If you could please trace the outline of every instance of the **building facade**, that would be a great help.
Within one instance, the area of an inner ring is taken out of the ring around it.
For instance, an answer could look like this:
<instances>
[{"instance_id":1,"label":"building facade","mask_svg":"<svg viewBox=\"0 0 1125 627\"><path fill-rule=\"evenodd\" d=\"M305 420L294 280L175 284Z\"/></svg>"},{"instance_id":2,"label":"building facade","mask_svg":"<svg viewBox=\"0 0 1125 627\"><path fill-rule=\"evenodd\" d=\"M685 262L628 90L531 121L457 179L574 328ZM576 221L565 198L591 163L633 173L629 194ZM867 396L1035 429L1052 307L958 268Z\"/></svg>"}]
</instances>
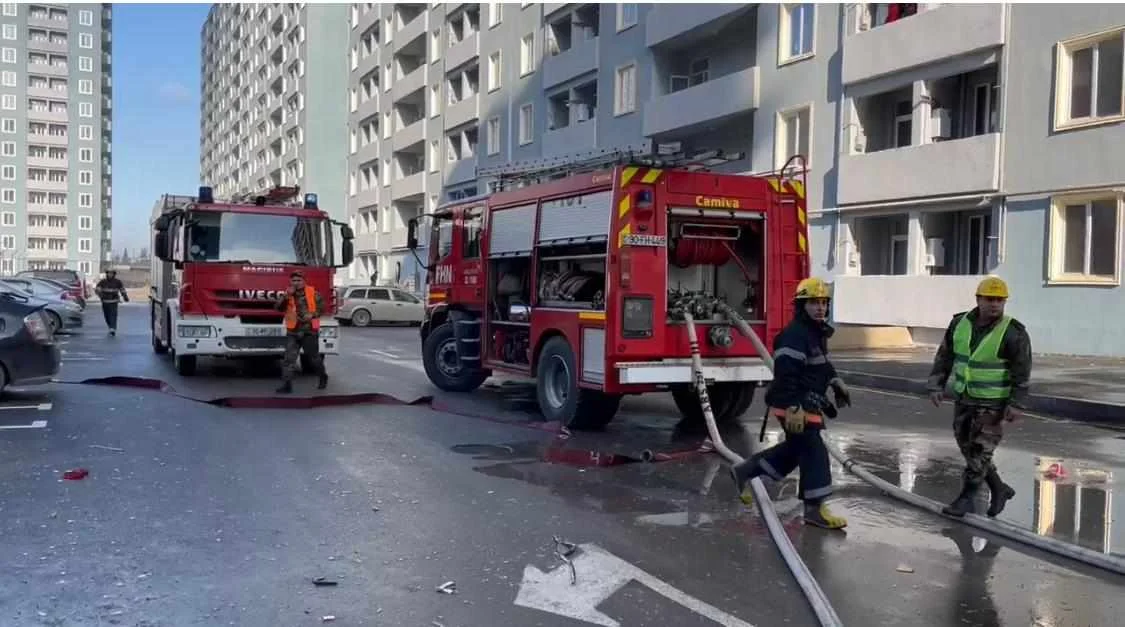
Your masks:
<instances>
[{"instance_id":1,"label":"building facade","mask_svg":"<svg viewBox=\"0 0 1125 627\"><path fill-rule=\"evenodd\" d=\"M347 65L348 6L339 4L234 4L213 5L201 33L200 185L211 185L217 199L262 192L277 186L300 186L302 192L317 193L320 207L337 220L346 220L347 140Z\"/></svg>"},{"instance_id":2,"label":"building facade","mask_svg":"<svg viewBox=\"0 0 1125 627\"><path fill-rule=\"evenodd\" d=\"M93 278L111 256L112 94L112 10L109 4L32 4L2 3L0 7L0 246L0 276L30 269L73 269Z\"/></svg>"}]
</instances>

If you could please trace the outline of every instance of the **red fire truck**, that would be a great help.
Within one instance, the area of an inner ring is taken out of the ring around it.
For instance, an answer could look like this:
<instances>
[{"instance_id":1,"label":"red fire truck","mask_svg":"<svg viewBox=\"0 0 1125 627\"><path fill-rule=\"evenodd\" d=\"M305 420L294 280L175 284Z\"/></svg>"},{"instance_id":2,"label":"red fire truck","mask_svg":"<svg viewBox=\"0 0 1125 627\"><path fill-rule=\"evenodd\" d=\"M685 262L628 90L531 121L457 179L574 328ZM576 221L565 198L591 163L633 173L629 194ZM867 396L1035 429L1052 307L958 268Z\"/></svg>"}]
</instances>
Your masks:
<instances>
[{"instance_id":1,"label":"red fire truck","mask_svg":"<svg viewBox=\"0 0 1125 627\"><path fill-rule=\"evenodd\" d=\"M669 303L689 292L718 296L740 313L760 337L772 338L794 315L791 296L798 282L809 275L803 157L794 157L779 174L739 175L710 173L705 167L741 157L713 152L703 155L642 159L625 152L593 156L582 162L535 167L507 166L489 172L496 180L492 194L440 207L430 217L427 312L421 331L425 372L437 387L451 391L472 391L495 371L534 377L543 416L577 429L599 429L613 419L622 396L669 389L686 421L702 421L702 410L691 384L690 348L684 324L669 316ZM749 341L732 330L726 319L696 315L705 375L716 420L730 421L747 411L757 386L773 377ZM410 221L407 246L417 248L417 221Z\"/></svg>"},{"instance_id":2,"label":"red fire truck","mask_svg":"<svg viewBox=\"0 0 1125 627\"><path fill-rule=\"evenodd\" d=\"M335 270L352 262L354 234L348 225L331 220L318 206L316 193L300 196L298 187L279 187L257 196L215 201L211 187L200 187L198 197L165 195L155 204L152 220L152 256L150 300L152 348L158 355L171 352L178 374L193 376L199 356L234 358L281 357L284 349L283 313L274 310L274 302L288 287L292 270L303 270L307 282L324 297L327 310L321 319L320 346L322 354L338 354L338 325L334 317L336 305L333 284Z\"/></svg>"}]
</instances>

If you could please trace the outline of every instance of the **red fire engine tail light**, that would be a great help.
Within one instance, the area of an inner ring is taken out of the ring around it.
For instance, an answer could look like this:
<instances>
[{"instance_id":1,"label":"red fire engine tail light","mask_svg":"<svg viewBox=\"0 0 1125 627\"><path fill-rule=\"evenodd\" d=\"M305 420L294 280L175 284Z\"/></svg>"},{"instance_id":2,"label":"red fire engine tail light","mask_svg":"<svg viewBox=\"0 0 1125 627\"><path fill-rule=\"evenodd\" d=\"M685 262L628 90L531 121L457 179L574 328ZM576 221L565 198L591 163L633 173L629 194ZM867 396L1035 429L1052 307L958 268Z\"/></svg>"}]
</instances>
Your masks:
<instances>
[{"instance_id":1,"label":"red fire engine tail light","mask_svg":"<svg viewBox=\"0 0 1125 627\"><path fill-rule=\"evenodd\" d=\"M620 286L624 288L631 287L632 252L629 247L623 247L619 252Z\"/></svg>"}]
</instances>

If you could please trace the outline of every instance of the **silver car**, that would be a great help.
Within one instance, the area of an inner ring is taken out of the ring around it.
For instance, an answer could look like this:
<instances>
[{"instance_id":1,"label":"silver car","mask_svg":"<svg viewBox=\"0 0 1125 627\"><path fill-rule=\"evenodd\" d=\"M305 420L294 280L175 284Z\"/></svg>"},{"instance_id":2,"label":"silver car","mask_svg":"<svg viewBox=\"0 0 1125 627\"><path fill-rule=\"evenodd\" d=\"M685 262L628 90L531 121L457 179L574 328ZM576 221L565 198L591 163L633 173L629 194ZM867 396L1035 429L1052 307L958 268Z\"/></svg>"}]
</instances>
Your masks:
<instances>
[{"instance_id":1,"label":"silver car","mask_svg":"<svg viewBox=\"0 0 1125 627\"><path fill-rule=\"evenodd\" d=\"M424 317L425 305L420 298L403 290L390 287L349 287L341 288L340 305L336 315L337 319L361 327L366 326L374 322L420 325Z\"/></svg>"},{"instance_id":2,"label":"silver car","mask_svg":"<svg viewBox=\"0 0 1125 627\"><path fill-rule=\"evenodd\" d=\"M47 304L43 311L52 333L62 330L68 330L82 327L84 321L82 309L78 303L71 297L65 288L57 285L52 281L46 281L28 277L0 279L0 289L6 289L20 293L29 294L37 298L44 300Z\"/></svg>"}]
</instances>

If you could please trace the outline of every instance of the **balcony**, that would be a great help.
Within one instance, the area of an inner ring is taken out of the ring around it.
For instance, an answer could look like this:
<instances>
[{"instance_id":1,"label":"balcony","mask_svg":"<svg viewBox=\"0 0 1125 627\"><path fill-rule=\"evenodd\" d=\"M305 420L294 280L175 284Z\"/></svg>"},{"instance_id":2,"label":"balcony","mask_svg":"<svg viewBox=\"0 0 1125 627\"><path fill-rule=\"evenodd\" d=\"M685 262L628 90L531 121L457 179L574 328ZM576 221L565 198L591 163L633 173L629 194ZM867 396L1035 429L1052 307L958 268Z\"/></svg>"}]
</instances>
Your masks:
<instances>
[{"instance_id":1,"label":"balcony","mask_svg":"<svg viewBox=\"0 0 1125 627\"><path fill-rule=\"evenodd\" d=\"M29 87L27 89L27 96L35 98L48 98L62 100L68 99L68 89L64 88L60 89L48 87Z\"/></svg>"},{"instance_id":2,"label":"balcony","mask_svg":"<svg viewBox=\"0 0 1125 627\"><path fill-rule=\"evenodd\" d=\"M445 163L443 170L443 182L445 186L455 185L476 179L476 173L477 161L475 157L470 157L452 162Z\"/></svg>"},{"instance_id":3,"label":"balcony","mask_svg":"<svg viewBox=\"0 0 1125 627\"><path fill-rule=\"evenodd\" d=\"M382 241L389 242L390 247L393 249L402 249L407 247L407 240L408 230L405 228L395 228L388 234L383 234Z\"/></svg>"},{"instance_id":4,"label":"balcony","mask_svg":"<svg viewBox=\"0 0 1125 627\"><path fill-rule=\"evenodd\" d=\"M29 72L51 76L56 76L65 77L69 75L69 70L67 65L63 64L64 65L41 63L29 63L28 68Z\"/></svg>"},{"instance_id":5,"label":"balcony","mask_svg":"<svg viewBox=\"0 0 1125 627\"><path fill-rule=\"evenodd\" d=\"M941 6L844 37L842 82L849 85L966 54L1004 45L1005 39L1004 4L962 4ZM948 36L933 36L941 32Z\"/></svg>"},{"instance_id":6,"label":"balcony","mask_svg":"<svg viewBox=\"0 0 1125 627\"><path fill-rule=\"evenodd\" d=\"M39 248L33 249L29 248L26 253L28 260L38 260L42 259L47 260L56 260L60 259L65 260L69 258L68 254L66 250L53 250L46 248Z\"/></svg>"},{"instance_id":7,"label":"balcony","mask_svg":"<svg viewBox=\"0 0 1125 627\"><path fill-rule=\"evenodd\" d=\"M428 64L423 63L407 75L394 82L392 89L392 100L397 101L413 93L422 89L426 83L426 67Z\"/></svg>"},{"instance_id":8,"label":"balcony","mask_svg":"<svg viewBox=\"0 0 1125 627\"><path fill-rule=\"evenodd\" d=\"M48 40L41 40L29 39L26 47L30 50L51 52L61 54L67 54L69 50L69 44L55 43L51 42Z\"/></svg>"},{"instance_id":9,"label":"balcony","mask_svg":"<svg viewBox=\"0 0 1125 627\"><path fill-rule=\"evenodd\" d=\"M68 209L66 205L38 203L28 203L27 208L28 213L34 213L54 215L68 215Z\"/></svg>"},{"instance_id":10,"label":"balcony","mask_svg":"<svg viewBox=\"0 0 1125 627\"><path fill-rule=\"evenodd\" d=\"M379 194L378 185L371 188L358 190L356 195L351 200L351 205L357 209L373 206L378 204L380 196Z\"/></svg>"},{"instance_id":11,"label":"balcony","mask_svg":"<svg viewBox=\"0 0 1125 627\"><path fill-rule=\"evenodd\" d=\"M558 54L544 58L542 63L543 81L544 88L548 88L570 80L597 69L599 62L599 36L589 39L581 40L576 38L571 48Z\"/></svg>"},{"instance_id":12,"label":"balcony","mask_svg":"<svg viewBox=\"0 0 1125 627\"><path fill-rule=\"evenodd\" d=\"M69 27L69 18L64 14L57 14L53 16L38 14L28 13L28 27L36 27L53 29L58 30L67 30Z\"/></svg>"},{"instance_id":13,"label":"balcony","mask_svg":"<svg viewBox=\"0 0 1125 627\"><path fill-rule=\"evenodd\" d=\"M357 233L354 242L355 253L373 253L378 251L377 242L377 235L374 233Z\"/></svg>"},{"instance_id":14,"label":"balcony","mask_svg":"<svg viewBox=\"0 0 1125 627\"><path fill-rule=\"evenodd\" d=\"M67 122L69 119L68 113L64 112L53 112L46 110L35 110L29 109L27 114L29 119L40 121Z\"/></svg>"},{"instance_id":15,"label":"balcony","mask_svg":"<svg viewBox=\"0 0 1125 627\"><path fill-rule=\"evenodd\" d=\"M28 167L38 167L64 169L68 168L69 164L69 158L53 158L45 156L40 157L34 156L28 156L26 159Z\"/></svg>"},{"instance_id":16,"label":"balcony","mask_svg":"<svg viewBox=\"0 0 1125 627\"><path fill-rule=\"evenodd\" d=\"M478 118L478 107L479 95L475 94L452 105L447 105L443 118L445 130L455 128L473 120Z\"/></svg>"},{"instance_id":17,"label":"balcony","mask_svg":"<svg viewBox=\"0 0 1125 627\"><path fill-rule=\"evenodd\" d=\"M543 151L545 157L562 156L586 151L597 145L596 120L592 119L581 122L571 122L568 126L546 131L543 136Z\"/></svg>"},{"instance_id":18,"label":"balcony","mask_svg":"<svg viewBox=\"0 0 1125 627\"><path fill-rule=\"evenodd\" d=\"M27 179L26 182L27 188L31 190L43 191L68 192L68 182L61 182L51 181L47 179L35 180L37 179Z\"/></svg>"},{"instance_id":19,"label":"balcony","mask_svg":"<svg viewBox=\"0 0 1125 627\"><path fill-rule=\"evenodd\" d=\"M478 33L474 33L451 47L447 48L444 54L445 58L445 68L447 71L455 69L476 58L479 54L479 38Z\"/></svg>"},{"instance_id":20,"label":"balcony","mask_svg":"<svg viewBox=\"0 0 1125 627\"><path fill-rule=\"evenodd\" d=\"M426 12L424 8L410 22L404 25L395 33L393 38L400 48L419 37L426 31ZM389 5L393 7L396 5Z\"/></svg>"},{"instance_id":21,"label":"balcony","mask_svg":"<svg viewBox=\"0 0 1125 627\"><path fill-rule=\"evenodd\" d=\"M886 150L865 154L843 155L840 160L838 203L842 205L885 202L894 200L996 191L1000 133L991 133L966 138Z\"/></svg>"},{"instance_id":22,"label":"balcony","mask_svg":"<svg viewBox=\"0 0 1125 627\"><path fill-rule=\"evenodd\" d=\"M379 157L380 151L380 143L378 139L374 139L368 143L359 147L353 158L353 163L360 164L373 161Z\"/></svg>"},{"instance_id":23,"label":"balcony","mask_svg":"<svg viewBox=\"0 0 1125 627\"><path fill-rule=\"evenodd\" d=\"M421 198L424 194L426 172L420 171L393 182L392 191L392 200L399 201L416 197Z\"/></svg>"},{"instance_id":24,"label":"balcony","mask_svg":"<svg viewBox=\"0 0 1125 627\"><path fill-rule=\"evenodd\" d=\"M649 48L668 44L687 45L691 39L704 38L722 29L729 22L746 12L753 9L753 5L737 4L676 3L678 4L653 4L645 18L645 43Z\"/></svg>"},{"instance_id":25,"label":"balcony","mask_svg":"<svg viewBox=\"0 0 1125 627\"><path fill-rule=\"evenodd\" d=\"M359 102L355 112L351 115L357 119L365 119L378 113L380 109L380 100L378 94L379 89L376 86L376 94L364 101Z\"/></svg>"},{"instance_id":26,"label":"balcony","mask_svg":"<svg viewBox=\"0 0 1125 627\"><path fill-rule=\"evenodd\" d=\"M648 137L697 125L721 122L726 118L757 109L759 100L759 68L755 66L736 72L675 92L658 97L646 104L644 110L643 133Z\"/></svg>"},{"instance_id":27,"label":"balcony","mask_svg":"<svg viewBox=\"0 0 1125 627\"><path fill-rule=\"evenodd\" d=\"M393 144L396 149L403 149L414 145L423 142L425 129L425 119L420 119L399 130L397 130L393 136Z\"/></svg>"},{"instance_id":28,"label":"balcony","mask_svg":"<svg viewBox=\"0 0 1125 627\"><path fill-rule=\"evenodd\" d=\"M68 235L68 228L65 226L50 226L44 225L38 226L27 225L27 235L33 237L37 236L42 237L47 237L66 238Z\"/></svg>"}]
</instances>

